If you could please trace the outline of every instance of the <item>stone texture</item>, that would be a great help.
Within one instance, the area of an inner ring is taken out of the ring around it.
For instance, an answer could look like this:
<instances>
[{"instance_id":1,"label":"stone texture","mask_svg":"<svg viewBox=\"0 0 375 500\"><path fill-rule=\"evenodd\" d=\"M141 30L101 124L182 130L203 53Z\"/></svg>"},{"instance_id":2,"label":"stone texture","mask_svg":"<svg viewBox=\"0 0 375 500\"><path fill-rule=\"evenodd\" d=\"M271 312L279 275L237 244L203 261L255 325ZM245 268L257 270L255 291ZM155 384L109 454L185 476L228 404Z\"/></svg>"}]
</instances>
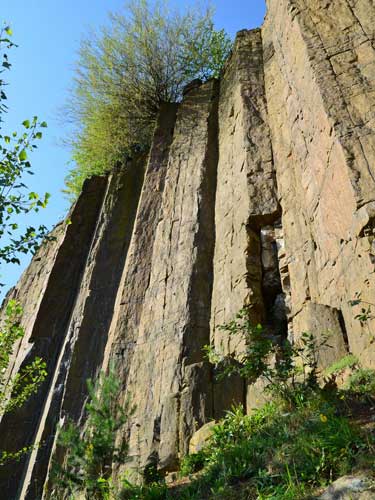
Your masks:
<instances>
[{"instance_id":1,"label":"stone texture","mask_svg":"<svg viewBox=\"0 0 375 500\"><path fill-rule=\"evenodd\" d=\"M130 460L126 467L138 473L152 464L167 472L174 472L197 430L222 416L233 402L242 403L249 411L266 400L263 381L249 387L237 376L218 382L201 349L207 343L226 353L239 354L245 346L242 338L228 337L216 327L228 321L244 306L249 307L254 323L262 322L268 335L298 340L304 331L312 332L318 341L328 331L332 348L320 350L320 362L322 370L349 352L355 354L364 366L375 367L375 319L364 325L354 318L358 311L347 303L360 291L363 300L375 304L375 133L375 59L374 44L375 8L371 0L268 0L268 13L263 29L238 32L234 50L220 80L203 83L196 80L186 87L181 104L162 106L149 156L135 159L106 179L92 179L70 214L73 225L60 224L54 231L56 239L43 246L9 297L15 297L23 304L26 333L11 364L10 375L35 354L47 359L49 378L38 393L16 414L4 418L0 425L1 447L12 450L42 439L43 444L28 460L0 470L0 485L8 500L41 498L52 457L63 458L55 443L56 423L66 416L84 425L83 408L87 397L85 379L113 367L122 383L121 403L130 398L135 408L127 427L118 433L118 440L129 439ZM47 485L44 499L55 495ZM114 470L115 479L124 472L124 467Z\"/></svg>"},{"instance_id":2,"label":"stone texture","mask_svg":"<svg viewBox=\"0 0 375 500\"><path fill-rule=\"evenodd\" d=\"M130 279L131 289L124 288L122 301L114 329L116 333L115 349L111 357L118 365L126 386L124 398L130 397L136 411L129 425L131 466L138 469L157 461L164 470L176 469L180 455L187 451L190 435L212 416L211 368L203 359L202 347L209 342L209 317L212 283L212 263L214 239L214 200L216 187L218 82L211 81L201 86L194 86L186 95L178 110L174 134L166 164L161 151L161 167L166 169L162 189L162 196L156 194L154 223L146 239L149 250L137 276L131 276L135 269L129 268L129 277L125 277L125 286ZM142 262L140 239L142 235L141 227L145 224L143 204L148 205L153 192L149 190L141 201L139 222L133 234L134 256L137 262ZM133 290L139 290L139 315L133 316ZM142 380L142 391L137 390ZM151 181L146 173L146 183Z\"/></svg>"},{"instance_id":3,"label":"stone texture","mask_svg":"<svg viewBox=\"0 0 375 500\"><path fill-rule=\"evenodd\" d=\"M213 427L218 424L214 420L204 425L199 430L194 433L190 440L189 445L189 454L197 453L203 449L208 443L213 434Z\"/></svg>"},{"instance_id":4,"label":"stone texture","mask_svg":"<svg viewBox=\"0 0 375 500\"><path fill-rule=\"evenodd\" d=\"M267 111L264 89L262 39L260 30L247 31L243 30L237 34L234 51L225 69L220 86L219 119L219 142L218 181L215 205L215 228L214 283L212 300L211 329L212 344L226 352L234 352L242 347L237 345L239 340L235 338L230 339L219 331L216 327L228 321L245 305L250 307L254 322L264 321L265 313L262 292L262 277L260 228L269 224L279 217L279 207L277 199L275 173L273 167L270 134L267 122Z\"/></svg>"},{"instance_id":5,"label":"stone texture","mask_svg":"<svg viewBox=\"0 0 375 500\"><path fill-rule=\"evenodd\" d=\"M41 494L48 469L51 453L55 445L54 430L59 420L68 419L78 423L82 417L87 395L87 379L96 379L103 365L104 353L122 271L127 254L143 179L145 158L141 156L137 161L132 161L110 177L104 202L101 209L74 307L66 333L65 342L60 362L55 371L54 383L49 390L54 393L46 404L39 428L41 445L31 458L28 469L28 476L36 478L28 486L26 498L32 500Z\"/></svg>"},{"instance_id":6,"label":"stone texture","mask_svg":"<svg viewBox=\"0 0 375 500\"><path fill-rule=\"evenodd\" d=\"M4 299L0 316L0 322L4 320L5 307L9 300L16 300L22 306L23 312L21 320L25 333L22 339L15 344L13 354L8 371L9 377L13 377L17 371L32 347L30 340L36 316L48 282L48 279L56 258L56 254L64 237L67 226L64 222L60 222L53 230L50 235L51 239L43 244L33 258L29 266L24 272L16 286L9 291Z\"/></svg>"},{"instance_id":7,"label":"stone texture","mask_svg":"<svg viewBox=\"0 0 375 500\"><path fill-rule=\"evenodd\" d=\"M375 55L373 43L373 23L375 9L365 0L354 2L339 0L328 2L313 0L269 0L267 17L263 31L266 92L279 196L283 212L283 226L287 267L290 281L292 331L298 329L298 316L306 305L314 315L314 306L307 306L308 302L341 310L349 342L349 349L368 366L375 366L375 346L371 332L373 324L362 328L348 302L359 291L365 301L375 303L374 266L371 250L372 238L372 210L374 198L374 175L373 170L375 145L374 122L374 101Z\"/></svg>"},{"instance_id":8,"label":"stone texture","mask_svg":"<svg viewBox=\"0 0 375 500\"><path fill-rule=\"evenodd\" d=\"M344 476L330 485L326 491L318 498L321 500L372 500L375 496L375 489L374 485L371 486L372 481L364 477Z\"/></svg>"},{"instance_id":9,"label":"stone texture","mask_svg":"<svg viewBox=\"0 0 375 500\"><path fill-rule=\"evenodd\" d=\"M234 51L226 66L221 82L218 117L219 121L219 155L217 171L218 179L215 203L215 233L214 276L211 316L211 344L222 353L240 353L244 347L243 339L239 336L230 337L217 327L232 319L239 310L246 306L249 310L254 323L265 322L268 303L264 301L261 232L263 227L273 223L280 216L269 129L267 121L267 110L264 85L262 39L260 30L243 30L237 34ZM214 393L215 409L228 408L228 404L222 405L223 393L236 395L234 399L246 405L246 389L243 382L238 378L232 380L224 391L216 387ZM215 410L215 418L222 416Z\"/></svg>"},{"instance_id":10,"label":"stone texture","mask_svg":"<svg viewBox=\"0 0 375 500\"><path fill-rule=\"evenodd\" d=\"M67 228L56 254L34 322L29 341L32 346L21 366L36 356L40 356L46 361L48 376L41 386L37 394L29 399L21 408L9 414L4 416L0 425L1 448L10 451L17 450L32 443L38 432L39 423L43 413L44 406L51 396L50 387L54 380L56 367L59 363L61 351L64 345L66 332L82 274L85 268L87 258L106 186L106 180L102 178L96 178L85 183L82 194L70 215L72 223ZM18 462L2 467L0 471L0 482L2 494L10 499L21 493L22 485L19 480L25 472L28 460L24 459Z\"/></svg>"},{"instance_id":11,"label":"stone texture","mask_svg":"<svg viewBox=\"0 0 375 500\"><path fill-rule=\"evenodd\" d=\"M301 334L313 332L317 345L319 348L318 368L322 370L326 369L336 361L348 354L345 334L342 330L340 323L339 311L329 307L317 304L310 301L305 304L303 308L294 318L294 342L298 342L301 338ZM327 339L327 345L325 345L325 339Z\"/></svg>"}]
</instances>

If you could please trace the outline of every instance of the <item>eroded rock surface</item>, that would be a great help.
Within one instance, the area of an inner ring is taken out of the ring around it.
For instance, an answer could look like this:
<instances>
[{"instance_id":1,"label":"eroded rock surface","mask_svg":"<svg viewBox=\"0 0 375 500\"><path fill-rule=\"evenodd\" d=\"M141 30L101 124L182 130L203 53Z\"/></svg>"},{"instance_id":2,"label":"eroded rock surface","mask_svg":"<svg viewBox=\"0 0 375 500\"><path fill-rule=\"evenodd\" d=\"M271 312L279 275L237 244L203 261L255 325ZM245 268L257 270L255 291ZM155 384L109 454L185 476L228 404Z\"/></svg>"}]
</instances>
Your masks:
<instances>
[{"instance_id":1,"label":"eroded rock surface","mask_svg":"<svg viewBox=\"0 0 375 500\"><path fill-rule=\"evenodd\" d=\"M369 0L268 0L268 14L262 29L238 32L234 50L219 81L194 82L185 89L182 103L162 106L149 156L136 158L107 178L91 179L71 214L72 224L56 226L55 239L42 248L8 298L16 297L24 307L25 335L10 366L13 373L35 354L47 359L49 378L23 409L0 423L1 448L13 449L41 440L44 444L28 459L0 471L0 487L9 500L49 498L49 489L42 490L55 455L55 432L57 421L67 417L81 424L87 394L85 380L113 366L122 383L121 402L131 399L135 412L117 438L130 440L130 460L126 467L138 473L150 465L172 473L189 447L190 438L201 428L219 417L235 402L242 402L249 410L265 401L264 382L248 387L239 377L218 382L201 349L209 342L224 353L240 353L244 346L243 339L228 336L217 327L229 320L246 305L255 323L263 322L268 335L298 340L304 331L312 332L318 341L328 333L330 348L320 349L320 364L323 369L350 352L357 356L363 366L375 367L374 319L362 324L354 318L359 310L348 305L358 292L365 302L375 303L375 58L374 45L375 7ZM114 470L116 478L124 470Z\"/></svg>"}]
</instances>

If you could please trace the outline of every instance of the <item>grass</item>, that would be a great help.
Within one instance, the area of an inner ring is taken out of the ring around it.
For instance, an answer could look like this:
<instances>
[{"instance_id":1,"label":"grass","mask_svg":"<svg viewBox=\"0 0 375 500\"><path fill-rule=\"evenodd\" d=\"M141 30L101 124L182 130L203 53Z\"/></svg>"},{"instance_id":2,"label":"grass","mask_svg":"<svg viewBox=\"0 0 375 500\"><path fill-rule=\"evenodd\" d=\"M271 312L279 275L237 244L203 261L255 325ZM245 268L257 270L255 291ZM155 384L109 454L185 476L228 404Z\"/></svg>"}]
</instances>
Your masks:
<instances>
[{"instance_id":1,"label":"grass","mask_svg":"<svg viewBox=\"0 0 375 500\"><path fill-rule=\"evenodd\" d=\"M369 441L359 428L338 412L336 404L318 399L291 412L285 414L276 403L271 403L249 416L245 416L240 408L230 412L215 430L210 446L207 451L206 463L199 477L193 480L190 485L180 492L178 498L227 498L228 490L237 483L246 482L250 498L277 498L281 499L304 498L312 488L326 484L338 477L350 473L361 455L373 454L374 437Z\"/></svg>"},{"instance_id":2,"label":"grass","mask_svg":"<svg viewBox=\"0 0 375 500\"><path fill-rule=\"evenodd\" d=\"M370 470L375 468L375 438L374 433L365 432L348 418L348 401L339 396L332 399L317 395L292 411L287 411L278 403L272 402L246 416L241 406L233 408L213 430L212 438L206 448L197 454L186 457L181 463L181 475L190 475L190 483L167 488L164 484L145 486L138 490L129 490L125 498L133 499L142 498L150 500L163 499L199 500L206 499L255 499L264 500L274 499L283 500L308 498L314 489L325 485L341 476L352 472L356 467L364 465Z\"/></svg>"},{"instance_id":3,"label":"grass","mask_svg":"<svg viewBox=\"0 0 375 500\"><path fill-rule=\"evenodd\" d=\"M343 370L347 368L353 368L356 366L358 366L359 362L357 357L353 355L347 355L327 368L324 373L327 377L328 376L338 373Z\"/></svg>"}]
</instances>

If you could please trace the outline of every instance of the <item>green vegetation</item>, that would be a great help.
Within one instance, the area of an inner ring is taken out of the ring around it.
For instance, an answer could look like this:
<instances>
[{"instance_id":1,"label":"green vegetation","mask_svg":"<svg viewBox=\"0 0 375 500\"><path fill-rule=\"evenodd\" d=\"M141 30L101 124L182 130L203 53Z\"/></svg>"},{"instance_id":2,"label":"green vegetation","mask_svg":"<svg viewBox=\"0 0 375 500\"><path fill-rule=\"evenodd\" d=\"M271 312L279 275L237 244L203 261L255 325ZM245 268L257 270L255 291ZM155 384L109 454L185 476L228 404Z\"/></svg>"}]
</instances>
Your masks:
<instances>
[{"instance_id":1,"label":"green vegetation","mask_svg":"<svg viewBox=\"0 0 375 500\"><path fill-rule=\"evenodd\" d=\"M375 402L375 370L360 368L352 373L347 383L347 389L357 394L360 394L372 398L373 402Z\"/></svg>"},{"instance_id":2,"label":"green vegetation","mask_svg":"<svg viewBox=\"0 0 375 500\"><path fill-rule=\"evenodd\" d=\"M53 494L60 495L64 492L73 495L83 493L90 499L104 499L112 498L113 487L111 481L112 464L122 464L126 462L128 448L126 440L117 444L116 434L125 424L131 412L128 402L122 406L118 400L120 392L120 381L111 373L107 376L101 375L98 382L95 386L88 380L88 387L90 400L85 409L87 413L87 419L83 433L80 427L71 422L67 422L59 432L58 443L65 457L62 463L55 461L52 473Z\"/></svg>"},{"instance_id":3,"label":"green vegetation","mask_svg":"<svg viewBox=\"0 0 375 500\"><path fill-rule=\"evenodd\" d=\"M9 363L17 343L24 335L24 329L20 324L20 320L22 313L22 309L16 301L11 300L6 304L5 315L5 319L0 331L0 415L11 412L20 407L37 391L40 385L46 379L46 364L41 358L37 357L30 363L20 369L14 377L10 371ZM0 465L10 460L18 460L21 456L30 451L30 446L16 452L1 451L0 460Z\"/></svg>"},{"instance_id":4,"label":"green vegetation","mask_svg":"<svg viewBox=\"0 0 375 500\"><path fill-rule=\"evenodd\" d=\"M345 390L339 390L331 379L323 386L318 383L321 376L318 367L319 348L328 344L325 337L318 345L310 334L302 334L300 343L294 346L285 341L268 338L261 326L252 326L246 310L242 310L233 321L221 328L231 335L240 334L247 342L245 352L235 364L233 356L224 357L210 348L204 349L223 377L234 372L254 382L261 376L267 383L267 389L273 396L273 401L245 416L242 406L234 407L213 429L213 434L206 447L196 454L189 455L181 461L180 476L190 476L190 482L167 488L164 484L155 484L137 489L129 485L123 498L178 499L271 499L309 499L317 490L340 476L360 470L372 475L375 465L375 427L362 430L356 420L357 415L369 415L375 400L375 371L359 369L355 357L347 357L332 367L333 372L350 365L354 370Z\"/></svg>"},{"instance_id":5,"label":"green vegetation","mask_svg":"<svg viewBox=\"0 0 375 500\"><path fill-rule=\"evenodd\" d=\"M179 498L228 498L233 487L243 483L243 498L305 498L312 489L351 471L358 462L374 452L374 436L369 437L364 434L343 415L336 403L317 396L289 411L278 403L271 402L247 417L241 407L233 408L214 430L210 445L200 454L204 461L202 473L184 489L179 492ZM373 460L367 467L375 465Z\"/></svg>"},{"instance_id":6,"label":"green vegetation","mask_svg":"<svg viewBox=\"0 0 375 500\"><path fill-rule=\"evenodd\" d=\"M359 362L357 357L353 355L349 355L345 356L333 364L325 370L324 375L329 376L338 373L343 370L349 368L353 368L359 365Z\"/></svg>"},{"instance_id":7,"label":"green vegetation","mask_svg":"<svg viewBox=\"0 0 375 500\"><path fill-rule=\"evenodd\" d=\"M231 42L223 30L219 31L214 30L211 10L201 11L195 7L182 13L171 11L166 2L156 2L152 7L147 0L135 1L128 2L125 14L111 14L109 26L90 36L82 42L76 69L74 85L64 113L76 127L69 140L75 165L66 179L66 192L73 198L79 194L83 181L88 177L108 171L138 151L148 149L157 113L162 102L177 102L181 99L184 86L196 77L204 80L218 76L231 48Z\"/></svg>"},{"instance_id":8,"label":"green vegetation","mask_svg":"<svg viewBox=\"0 0 375 500\"><path fill-rule=\"evenodd\" d=\"M3 327L0 332L0 414L2 415L22 406L31 395L37 391L39 385L45 378L46 374L45 370L46 364L39 358L35 358L33 362L23 368L12 378L8 372L10 358L13 353L16 342L24 336L24 330L20 324L20 318L22 314L22 309L16 301L10 300L6 306L5 312L6 316Z\"/></svg>"},{"instance_id":9,"label":"green vegetation","mask_svg":"<svg viewBox=\"0 0 375 500\"><path fill-rule=\"evenodd\" d=\"M38 212L40 208L45 208L50 196L47 192L43 197L34 192L29 192L24 182L25 174L33 174L31 164L28 157L29 153L37 148L37 143L42 137L42 129L48 126L45 122L39 122L35 115L31 120L25 119L22 124L23 132L4 133L3 128L4 121L3 116L8 109L6 104L7 98L5 91L6 83L2 78L3 73L11 68L8 51L16 45L11 40L12 31L9 26L4 26L0 31L0 60L2 60L0 72L0 200L0 262L13 263L20 263L18 253L26 254L30 251L34 253L47 233L47 228L43 225L36 228L29 226L21 233L19 229L20 217L34 211Z\"/></svg>"},{"instance_id":10,"label":"green vegetation","mask_svg":"<svg viewBox=\"0 0 375 500\"><path fill-rule=\"evenodd\" d=\"M327 337L317 343L310 334L303 334L299 343L293 346L286 341L269 338L261 326L252 327L247 311L243 310L229 323L221 328L231 335L239 335L246 340L244 353L235 363L232 356L224 357L210 348L205 349L220 376L237 373L254 383L261 376L274 400L246 415L242 406L233 407L219 423L212 428L212 435L203 449L182 459L179 472L180 480L168 486L158 474L150 475L145 485L135 485L125 479L120 486L111 484L111 463L125 463L127 451L126 443L118 450L115 443L115 433L125 422L129 407L121 408L117 401L120 386L114 377L102 378L100 388L90 389L92 401L87 407L88 420L84 433L70 423L60 434L59 442L67 454L63 466L55 465L55 484L72 494L85 492L86 498L129 500L184 499L188 500L217 499L307 499L316 494L317 490L339 477L359 470L371 475L375 469L375 429L372 423L365 431L359 424L363 416L370 414L375 401L375 371L360 368L355 356L347 356L331 367L332 374L349 366L354 371L343 389L338 389L332 377L322 386L318 365L320 348L327 345Z\"/></svg>"},{"instance_id":11,"label":"green vegetation","mask_svg":"<svg viewBox=\"0 0 375 500\"><path fill-rule=\"evenodd\" d=\"M242 355L223 355L219 352L213 350L211 346L206 346L205 351L210 362L215 365L220 377L237 374L244 378L250 383L254 383L261 377L266 383L265 390L269 392L273 398L288 402L291 407L304 401L319 388L319 373L318 366L320 349L327 345L329 335L323 335L321 341L317 344L312 334L306 333L302 334L299 342L293 345L285 339L269 338L261 325L253 326L247 310L243 309L236 315L235 319L219 328L230 336L239 334L245 342L246 346Z\"/></svg>"},{"instance_id":12,"label":"green vegetation","mask_svg":"<svg viewBox=\"0 0 375 500\"><path fill-rule=\"evenodd\" d=\"M25 174L33 174L32 169L28 156L29 152L38 148L36 144L42 137L41 130L48 125L44 122L39 122L36 116L31 120L25 119L22 124L23 132L17 132L7 133L3 131L4 125L4 116L7 111L6 83L2 77L5 72L11 69L11 65L8 53L16 45L11 41L12 31L8 25L3 25L0 29L0 58L1 62L0 77L0 236L0 262L20 264L19 253L35 252L46 235L46 227L42 225L37 229L28 225L23 232L19 227L22 217L32 212L37 212L46 206L49 196L47 192L42 198L36 192L29 192L23 181ZM0 330L0 416L9 413L22 406L37 390L46 377L46 363L38 357L28 364L24 366L14 375L11 370L10 361L16 347L24 335L24 330L21 324L22 309L16 301L11 300L6 304L5 313ZM0 466L11 460L17 460L30 451L32 447L26 447L15 452L8 452L4 450L0 452Z\"/></svg>"}]
</instances>

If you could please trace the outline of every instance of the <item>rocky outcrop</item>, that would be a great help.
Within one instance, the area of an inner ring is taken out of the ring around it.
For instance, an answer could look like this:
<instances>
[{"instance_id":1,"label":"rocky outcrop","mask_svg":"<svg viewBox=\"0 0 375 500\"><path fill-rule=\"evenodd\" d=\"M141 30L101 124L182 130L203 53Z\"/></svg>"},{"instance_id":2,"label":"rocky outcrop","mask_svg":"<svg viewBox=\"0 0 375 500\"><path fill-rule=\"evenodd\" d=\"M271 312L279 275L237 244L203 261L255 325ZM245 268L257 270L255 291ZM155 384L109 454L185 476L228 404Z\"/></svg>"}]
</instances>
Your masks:
<instances>
[{"instance_id":1,"label":"rocky outcrop","mask_svg":"<svg viewBox=\"0 0 375 500\"><path fill-rule=\"evenodd\" d=\"M365 477L345 476L332 483L325 492L318 498L321 500L370 500L374 498L375 494L375 488L374 481Z\"/></svg>"},{"instance_id":2,"label":"rocky outcrop","mask_svg":"<svg viewBox=\"0 0 375 500\"><path fill-rule=\"evenodd\" d=\"M320 362L323 369L350 352L365 366L375 366L373 320L361 324L355 317L358 311L347 303L359 292L364 302L375 303L374 262L375 209L374 130L375 95L374 8L368 0L268 0L268 14L262 29L238 32L234 50L219 81L193 82L186 89L181 103L163 105L148 157L137 157L107 177L90 180L70 215L72 224L56 226L53 240L41 248L10 297L16 297L23 306L26 331L11 368L13 373L36 354L48 361L48 379L24 407L1 422L1 447L11 450L40 441L30 458L0 471L0 486L7 498L47 499L49 488L44 488L52 461L64 459L56 446L56 425L68 418L82 425L87 394L85 381L112 367L122 383L120 402L130 401L135 410L117 440L128 440L130 460L126 467L138 473L153 465L167 472L175 470L181 457L188 452L190 438L211 421L220 418L234 401L252 408L264 400L262 383L249 387L239 377L217 382L201 348L210 343L225 353L239 353L244 347L243 339L226 335L217 327L230 319L246 305L254 323L262 322L270 336L287 336L295 342L304 331L312 332L318 340L328 333L331 347L320 350ZM120 477L123 467L113 472Z\"/></svg>"},{"instance_id":3,"label":"rocky outcrop","mask_svg":"<svg viewBox=\"0 0 375 500\"><path fill-rule=\"evenodd\" d=\"M331 341L340 354L347 348L369 366L375 366L375 345L372 333L373 319L364 327L354 318L358 311L347 303L359 292L365 302L375 303L374 260L372 253L372 234L375 172L374 87L375 68L374 31L375 8L367 1L335 0L331 2L316 0L269 0L267 16L263 30L266 92L279 197L282 208L285 253L290 283L291 309L291 325L295 339L303 331L316 325L313 331L332 329Z\"/></svg>"}]
</instances>

